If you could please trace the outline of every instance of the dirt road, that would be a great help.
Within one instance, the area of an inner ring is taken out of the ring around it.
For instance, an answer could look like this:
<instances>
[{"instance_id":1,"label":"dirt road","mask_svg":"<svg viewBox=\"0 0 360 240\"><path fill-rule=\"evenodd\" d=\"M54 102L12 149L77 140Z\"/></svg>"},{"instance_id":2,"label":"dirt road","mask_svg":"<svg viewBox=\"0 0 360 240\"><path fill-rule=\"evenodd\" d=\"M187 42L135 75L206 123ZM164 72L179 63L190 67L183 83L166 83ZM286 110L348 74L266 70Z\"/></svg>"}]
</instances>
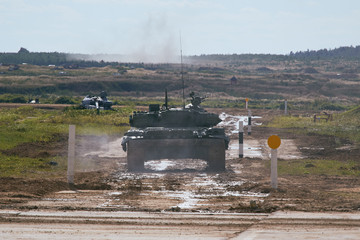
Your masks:
<instances>
[{"instance_id":1,"label":"dirt road","mask_svg":"<svg viewBox=\"0 0 360 240\"><path fill-rule=\"evenodd\" d=\"M271 214L239 213L228 214L174 213L126 212L62 211L0 211L0 239L112 239L229 239L306 239L360 239L360 218L359 214L339 213L313 213L291 212L279 212Z\"/></svg>"}]
</instances>

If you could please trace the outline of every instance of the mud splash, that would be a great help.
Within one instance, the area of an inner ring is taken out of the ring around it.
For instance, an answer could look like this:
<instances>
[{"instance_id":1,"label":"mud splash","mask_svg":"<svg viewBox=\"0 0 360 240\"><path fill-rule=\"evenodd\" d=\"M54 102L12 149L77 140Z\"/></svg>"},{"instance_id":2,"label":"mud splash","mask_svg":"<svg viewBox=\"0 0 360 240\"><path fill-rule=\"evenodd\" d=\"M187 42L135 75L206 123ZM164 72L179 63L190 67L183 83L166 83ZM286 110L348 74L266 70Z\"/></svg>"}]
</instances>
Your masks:
<instances>
[{"instance_id":1,"label":"mud splash","mask_svg":"<svg viewBox=\"0 0 360 240\"><path fill-rule=\"evenodd\" d=\"M121 146L122 138L118 138L118 139L101 144L100 149L101 150L91 151L87 153L82 153L83 157L89 157L94 156L102 158L117 158L126 157L126 152L124 152Z\"/></svg>"}]
</instances>

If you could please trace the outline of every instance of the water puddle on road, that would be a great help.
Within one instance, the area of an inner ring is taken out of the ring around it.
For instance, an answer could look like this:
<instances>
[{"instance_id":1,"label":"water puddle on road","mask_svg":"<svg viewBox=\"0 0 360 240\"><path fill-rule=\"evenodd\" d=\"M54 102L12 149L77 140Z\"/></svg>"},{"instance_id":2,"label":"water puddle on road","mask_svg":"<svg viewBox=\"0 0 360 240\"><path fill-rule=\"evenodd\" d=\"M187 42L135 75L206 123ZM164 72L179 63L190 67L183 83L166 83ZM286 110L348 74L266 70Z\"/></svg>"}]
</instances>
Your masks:
<instances>
[{"instance_id":1,"label":"water puddle on road","mask_svg":"<svg viewBox=\"0 0 360 240\"><path fill-rule=\"evenodd\" d=\"M263 159L264 157L263 153L262 152L263 147L259 141L251 139L252 140L246 140L243 145L243 149L244 157L253 158L259 158ZM229 148L227 154L227 158L230 159L235 159L239 157L239 144L237 140L231 140L229 146Z\"/></svg>"},{"instance_id":2,"label":"water puddle on road","mask_svg":"<svg viewBox=\"0 0 360 240\"><path fill-rule=\"evenodd\" d=\"M148 204L156 198L160 207L162 199L167 199L167 203L176 202L176 205L168 205L168 208L189 209L204 209L209 208L217 201L223 202L221 206L231 205L234 197L249 199L255 199L262 201L261 199L267 197L268 193L263 193L241 190L241 187L245 182L241 180L236 181L237 178L228 177L228 173L191 173L187 172L177 173L170 173L166 171L162 173L119 173L119 182L127 182L128 185L121 188L129 187L128 179L138 186L144 189L138 193L141 200ZM108 194L109 198L106 203L106 207L116 207L121 201L123 193L119 191L115 191Z\"/></svg>"},{"instance_id":3,"label":"water puddle on road","mask_svg":"<svg viewBox=\"0 0 360 240\"><path fill-rule=\"evenodd\" d=\"M247 127L249 119L249 117L247 116L237 116L231 115L224 113L223 113L219 115L219 116L222 121L216 126L221 127L223 127L227 129L227 133L228 132L232 134L235 134L239 132L239 122L243 122L244 129L246 127ZM257 116L252 116L252 123L250 123L254 126L258 126L263 124L259 122L255 119L260 119L263 117Z\"/></svg>"},{"instance_id":4,"label":"water puddle on road","mask_svg":"<svg viewBox=\"0 0 360 240\"><path fill-rule=\"evenodd\" d=\"M163 171L171 167L173 167L177 164L173 161L169 160L151 160L153 161L148 161L144 163L144 166L146 169L150 169L156 171Z\"/></svg>"},{"instance_id":5,"label":"water puddle on road","mask_svg":"<svg viewBox=\"0 0 360 240\"><path fill-rule=\"evenodd\" d=\"M190 189L186 191L181 191L173 193L168 193L168 197L175 198L181 200L181 203L173 207L178 207L182 209L190 209L210 205L208 199L214 199L228 197L252 197L261 198L269 196L266 194L251 192L230 191L229 188L232 186L239 186L243 184L243 181L218 181L219 175L211 175L203 174L200 176L192 178L194 179L189 183L185 184L185 188Z\"/></svg>"}]
</instances>

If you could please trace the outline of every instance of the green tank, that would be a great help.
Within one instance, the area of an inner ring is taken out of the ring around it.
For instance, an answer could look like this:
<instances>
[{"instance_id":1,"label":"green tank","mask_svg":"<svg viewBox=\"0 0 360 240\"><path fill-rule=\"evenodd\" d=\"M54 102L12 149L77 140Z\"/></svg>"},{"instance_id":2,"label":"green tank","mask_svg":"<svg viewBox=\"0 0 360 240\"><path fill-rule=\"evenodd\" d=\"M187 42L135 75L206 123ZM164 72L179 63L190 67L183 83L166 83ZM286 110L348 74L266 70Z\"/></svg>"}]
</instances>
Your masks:
<instances>
[{"instance_id":1,"label":"green tank","mask_svg":"<svg viewBox=\"0 0 360 240\"><path fill-rule=\"evenodd\" d=\"M168 108L167 94L165 91L165 104L161 106L158 104L151 104L148 111L135 112L129 117L129 121L131 128L124 136L122 142L123 151L127 151L128 165L128 170L143 170L144 166L144 161L158 159L163 159L196 158L208 161L209 169L214 170L225 170L225 151L228 147L229 141L229 137L225 135L225 128L216 128L215 126L222 121L217 114L210 113L199 106L206 99L198 96L192 92L190 95L191 99L191 103L182 108ZM219 148L220 154L210 154L210 149ZM217 156L221 159L212 159ZM136 146L132 150L131 145Z\"/></svg>"}]
</instances>

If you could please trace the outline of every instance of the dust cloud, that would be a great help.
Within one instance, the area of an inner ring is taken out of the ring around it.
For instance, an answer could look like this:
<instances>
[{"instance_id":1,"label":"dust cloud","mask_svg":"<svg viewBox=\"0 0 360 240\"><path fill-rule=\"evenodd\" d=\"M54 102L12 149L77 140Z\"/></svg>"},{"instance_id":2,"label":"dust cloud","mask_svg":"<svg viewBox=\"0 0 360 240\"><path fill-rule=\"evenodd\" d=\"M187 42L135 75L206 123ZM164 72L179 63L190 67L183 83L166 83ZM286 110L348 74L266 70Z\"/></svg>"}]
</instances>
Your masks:
<instances>
[{"instance_id":1,"label":"dust cloud","mask_svg":"<svg viewBox=\"0 0 360 240\"><path fill-rule=\"evenodd\" d=\"M116 165L119 161L120 158L126 157L126 153L122 150L121 143L122 139L121 137L117 137L105 135L96 136L92 135L80 135L76 137L76 171L81 172L96 171L109 168L109 166Z\"/></svg>"},{"instance_id":2,"label":"dust cloud","mask_svg":"<svg viewBox=\"0 0 360 240\"><path fill-rule=\"evenodd\" d=\"M114 51L119 48L126 49L122 54L96 54L92 55L84 54L69 54L67 58L71 60L105 61L110 62L132 62L155 63L180 63L180 36L171 26L166 15L157 15L159 16L149 15L146 21L143 22L139 28L134 30L133 33L123 33L126 34L130 34L131 43L124 43L120 41L117 43L121 45L127 44L126 47L120 46L115 46Z\"/></svg>"}]
</instances>

